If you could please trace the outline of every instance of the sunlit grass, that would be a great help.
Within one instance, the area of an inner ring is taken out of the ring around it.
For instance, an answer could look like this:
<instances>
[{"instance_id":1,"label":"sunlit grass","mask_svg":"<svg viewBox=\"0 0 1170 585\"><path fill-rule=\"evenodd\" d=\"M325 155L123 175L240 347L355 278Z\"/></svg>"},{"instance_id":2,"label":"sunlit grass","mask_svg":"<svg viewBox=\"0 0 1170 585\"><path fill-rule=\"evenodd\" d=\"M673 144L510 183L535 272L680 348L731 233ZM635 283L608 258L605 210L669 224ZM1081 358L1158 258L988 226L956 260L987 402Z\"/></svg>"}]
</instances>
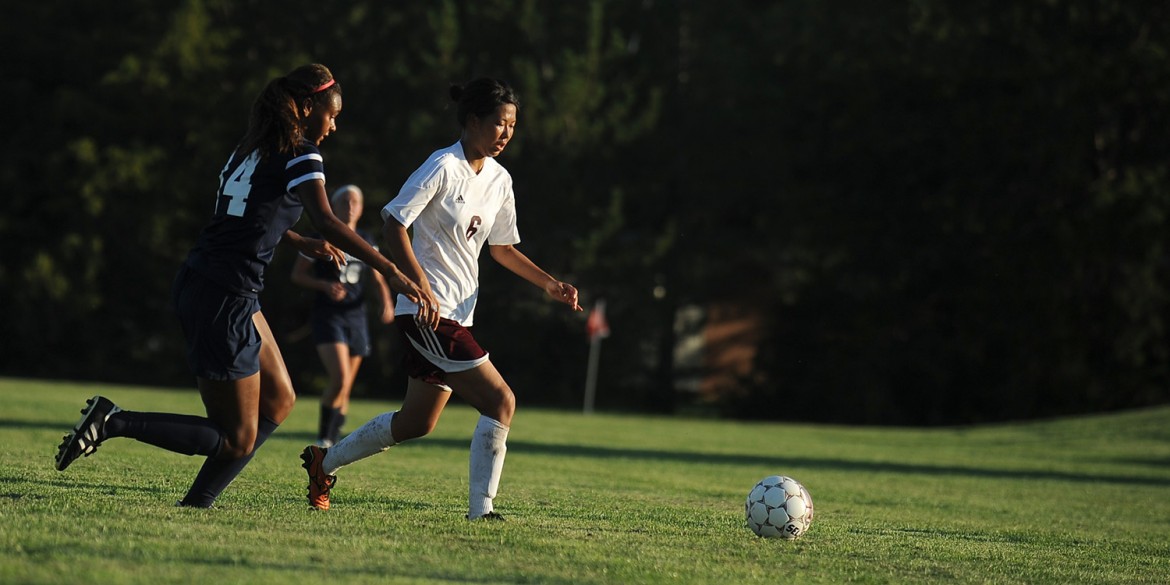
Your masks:
<instances>
[{"instance_id":1,"label":"sunlit grass","mask_svg":"<svg viewBox=\"0 0 1170 585\"><path fill-rule=\"evenodd\" d=\"M307 397L211 511L175 508L202 461L118 438L61 474L51 467L54 449L87 397L101 391L127 409L201 413L199 398L193 390L148 389L0 379L0 581L7 583L283 583L295 582L376 583L942 583L1170 583L1166 544L1170 529L1170 407L1095 417L971 428L915 429L772 424L561 412L520 408L510 436L507 463L497 506L510 520L502 525L466 522L467 448L477 414L453 403L433 435L343 469L330 512L309 511L298 453L314 437L316 407ZM813 495L817 516L807 536L792 542L757 539L743 524L743 498L758 479L778 472L801 480ZM350 428L395 404L362 400L351 407Z\"/></svg>"}]
</instances>

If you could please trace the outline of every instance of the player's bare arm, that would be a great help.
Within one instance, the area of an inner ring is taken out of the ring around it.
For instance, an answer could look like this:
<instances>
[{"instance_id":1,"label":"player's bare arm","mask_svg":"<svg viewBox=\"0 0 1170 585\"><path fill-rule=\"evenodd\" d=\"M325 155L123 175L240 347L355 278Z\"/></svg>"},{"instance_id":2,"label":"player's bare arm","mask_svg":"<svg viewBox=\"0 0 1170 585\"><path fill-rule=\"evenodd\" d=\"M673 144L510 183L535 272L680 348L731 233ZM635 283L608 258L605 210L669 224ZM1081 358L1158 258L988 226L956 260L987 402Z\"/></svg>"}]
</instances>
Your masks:
<instances>
[{"instance_id":1,"label":"player's bare arm","mask_svg":"<svg viewBox=\"0 0 1170 585\"><path fill-rule=\"evenodd\" d=\"M292 230L287 230L281 239L288 242L296 248L303 254L315 258L333 262L339 269L346 264L345 254L340 248L323 239L305 237Z\"/></svg>"},{"instance_id":2,"label":"player's bare arm","mask_svg":"<svg viewBox=\"0 0 1170 585\"><path fill-rule=\"evenodd\" d=\"M419 283L427 302L434 307L429 319L422 319L420 314L420 321L433 329L437 327L441 311L437 300L411 246L410 239L407 228L393 218L386 220L383 227L383 238L389 254L399 265L409 278Z\"/></svg>"},{"instance_id":3,"label":"player's bare arm","mask_svg":"<svg viewBox=\"0 0 1170 585\"><path fill-rule=\"evenodd\" d=\"M428 317L437 303L432 302L428 303L417 301L427 297L416 283L402 273L395 264L382 255L333 214L323 182L318 180L311 180L294 187L294 192L300 199L314 227L330 242L361 260L386 276L390 286L420 305L419 318Z\"/></svg>"},{"instance_id":4,"label":"player's bare arm","mask_svg":"<svg viewBox=\"0 0 1170 585\"><path fill-rule=\"evenodd\" d=\"M380 272L374 271L372 275L377 288L381 309L380 321L384 324L388 324L394 321L394 308L393 297L390 289L384 277Z\"/></svg>"},{"instance_id":5,"label":"player's bare arm","mask_svg":"<svg viewBox=\"0 0 1170 585\"><path fill-rule=\"evenodd\" d=\"M542 288L550 298L568 305L575 311L583 311L578 302L578 292L576 288L569 284L556 279L541 269L524 254L511 245L490 245L489 250L493 259L506 268L538 287Z\"/></svg>"}]
</instances>

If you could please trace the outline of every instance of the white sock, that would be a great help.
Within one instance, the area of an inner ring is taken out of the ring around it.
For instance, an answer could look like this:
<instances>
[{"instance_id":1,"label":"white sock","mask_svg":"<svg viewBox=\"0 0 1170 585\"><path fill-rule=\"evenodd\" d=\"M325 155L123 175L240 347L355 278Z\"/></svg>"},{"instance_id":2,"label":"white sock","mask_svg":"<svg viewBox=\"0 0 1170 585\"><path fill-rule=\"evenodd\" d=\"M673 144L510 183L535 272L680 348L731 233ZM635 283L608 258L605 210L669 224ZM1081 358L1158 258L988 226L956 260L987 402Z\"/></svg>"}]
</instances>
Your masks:
<instances>
[{"instance_id":1,"label":"white sock","mask_svg":"<svg viewBox=\"0 0 1170 585\"><path fill-rule=\"evenodd\" d=\"M341 467L386 450L396 444L391 432L391 422L395 413L382 413L370 420L328 449L322 463L323 470L330 475L335 475Z\"/></svg>"},{"instance_id":2,"label":"white sock","mask_svg":"<svg viewBox=\"0 0 1170 585\"><path fill-rule=\"evenodd\" d=\"M469 518L474 519L493 511L493 499L497 492L506 452L506 440L509 428L498 421L489 417L480 415L471 443L469 482Z\"/></svg>"}]
</instances>

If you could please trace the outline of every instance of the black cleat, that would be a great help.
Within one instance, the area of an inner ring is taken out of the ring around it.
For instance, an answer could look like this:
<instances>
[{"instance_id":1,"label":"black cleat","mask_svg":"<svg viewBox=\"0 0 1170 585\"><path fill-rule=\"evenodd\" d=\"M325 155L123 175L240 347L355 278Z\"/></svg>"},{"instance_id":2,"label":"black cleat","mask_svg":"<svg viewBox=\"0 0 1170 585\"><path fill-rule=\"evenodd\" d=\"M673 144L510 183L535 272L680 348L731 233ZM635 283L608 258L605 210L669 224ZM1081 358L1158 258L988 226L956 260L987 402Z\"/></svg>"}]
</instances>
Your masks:
<instances>
[{"instance_id":1,"label":"black cleat","mask_svg":"<svg viewBox=\"0 0 1170 585\"><path fill-rule=\"evenodd\" d=\"M109 417L121 410L110 400L100 395L87 400L87 406L81 410L82 417L69 434L64 435L62 443L55 458L57 471L64 471L77 457L92 455L106 437L104 428Z\"/></svg>"},{"instance_id":2,"label":"black cleat","mask_svg":"<svg viewBox=\"0 0 1170 585\"><path fill-rule=\"evenodd\" d=\"M491 511L484 514L473 519L468 516L464 516L470 520L481 521L490 521L505 522L506 518L502 515L495 511Z\"/></svg>"}]
</instances>

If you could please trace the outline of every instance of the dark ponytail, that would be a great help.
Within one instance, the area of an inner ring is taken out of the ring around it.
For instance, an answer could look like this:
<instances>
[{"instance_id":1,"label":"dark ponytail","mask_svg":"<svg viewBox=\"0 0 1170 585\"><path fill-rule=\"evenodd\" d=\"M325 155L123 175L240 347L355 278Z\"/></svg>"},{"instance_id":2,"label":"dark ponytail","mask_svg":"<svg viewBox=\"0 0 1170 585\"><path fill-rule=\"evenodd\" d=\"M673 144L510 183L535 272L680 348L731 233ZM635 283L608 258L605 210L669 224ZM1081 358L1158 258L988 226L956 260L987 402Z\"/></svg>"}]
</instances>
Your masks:
<instances>
[{"instance_id":1,"label":"dark ponytail","mask_svg":"<svg viewBox=\"0 0 1170 585\"><path fill-rule=\"evenodd\" d=\"M493 113L502 105L511 104L519 108L519 100L514 90L504 81L491 78L479 78L462 85L452 84L449 89L449 94L452 100L457 103L457 121L461 127L466 126L468 115L473 115L480 119Z\"/></svg>"},{"instance_id":2,"label":"dark ponytail","mask_svg":"<svg viewBox=\"0 0 1170 585\"><path fill-rule=\"evenodd\" d=\"M315 105L326 105L335 95L341 95L341 88L327 67L318 63L299 67L286 75L270 81L253 103L248 129L237 150L237 154L246 154L258 149L264 157L274 153L291 153L303 139L302 118L299 104L306 98L311 98Z\"/></svg>"}]
</instances>

